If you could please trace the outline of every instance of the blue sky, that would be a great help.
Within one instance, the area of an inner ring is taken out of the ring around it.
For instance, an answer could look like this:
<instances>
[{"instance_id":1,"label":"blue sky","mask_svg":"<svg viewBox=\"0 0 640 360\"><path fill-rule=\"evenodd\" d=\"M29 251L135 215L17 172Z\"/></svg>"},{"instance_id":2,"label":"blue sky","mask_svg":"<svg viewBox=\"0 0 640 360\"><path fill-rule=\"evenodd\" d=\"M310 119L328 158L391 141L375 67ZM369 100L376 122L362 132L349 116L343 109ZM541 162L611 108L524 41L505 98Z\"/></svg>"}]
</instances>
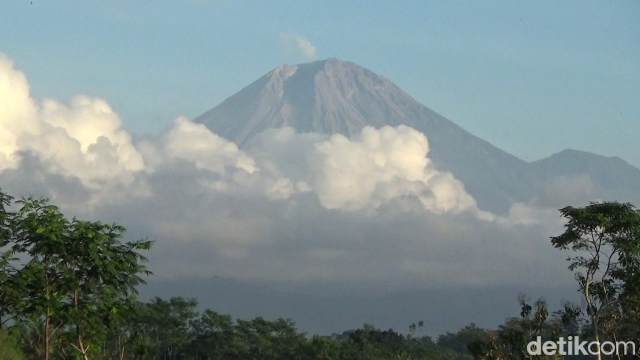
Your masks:
<instances>
[{"instance_id":1,"label":"blue sky","mask_svg":"<svg viewBox=\"0 0 640 360\"><path fill-rule=\"evenodd\" d=\"M67 102L72 95L83 94L105 98L120 115L126 129L136 134L160 133L180 114L193 119L280 64L306 62L310 57L282 43L282 35L305 37L315 49L315 59L334 57L359 64L393 81L414 98L478 136L530 162L570 147L609 156L619 156L640 168L640 1L485 1L481 2L461 1L205 1L42 1L4 0L0 2L0 50L15 61L15 66L27 75L34 98L50 97Z\"/></svg>"}]
</instances>

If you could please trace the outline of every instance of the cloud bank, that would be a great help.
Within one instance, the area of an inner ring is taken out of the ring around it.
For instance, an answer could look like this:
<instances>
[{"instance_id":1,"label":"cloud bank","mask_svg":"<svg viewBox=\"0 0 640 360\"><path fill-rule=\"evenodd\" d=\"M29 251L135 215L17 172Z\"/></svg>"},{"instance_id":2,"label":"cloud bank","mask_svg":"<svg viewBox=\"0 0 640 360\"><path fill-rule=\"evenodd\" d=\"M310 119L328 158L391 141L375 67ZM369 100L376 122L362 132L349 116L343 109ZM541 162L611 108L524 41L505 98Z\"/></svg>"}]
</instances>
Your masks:
<instances>
[{"instance_id":1,"label":"cloud bank","mask_svg":"<svg viewBox=\"0 0 640 360\"><path fill-rule=\"evenodd\" d=\"M516 284L552 286L565 280L557 275L565 272L564 255L551 248L547 237L562 230L556 210L515 203L506 218L481 210L463 184L450 173L434 166L430 160L428 136L408 127L366 128L352 139L339 135L297 134L290 128L265 131L243 150L199 124L179 117L161 137L135 138L122 129L121 120L104 99L76 96L67 104L52 99L36 100L30 97L27 79L4 55L0 57L0 187L13 194L46 196L70 215L123 224L132 237L148 237L158 242L150 255L152 270L161 278L200 277L217 276L254 281L297 282L322 282L360 285L386 289L419 286L471 287ZM550 192L557 191L564 184L558 183Z\"/></svg>"}]
</instances>

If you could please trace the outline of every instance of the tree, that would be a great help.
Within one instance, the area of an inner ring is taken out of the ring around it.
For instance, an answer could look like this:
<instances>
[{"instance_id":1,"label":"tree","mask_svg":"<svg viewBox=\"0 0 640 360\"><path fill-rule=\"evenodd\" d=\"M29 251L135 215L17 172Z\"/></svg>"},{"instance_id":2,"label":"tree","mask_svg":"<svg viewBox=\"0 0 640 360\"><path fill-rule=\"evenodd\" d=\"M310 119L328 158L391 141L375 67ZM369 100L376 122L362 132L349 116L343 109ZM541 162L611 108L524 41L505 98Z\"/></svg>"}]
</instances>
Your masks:
<instances>
[{"instance_id":1,"label":"tree","mask_svg":"<svg viewBox=\"0 0 640 360\"><path fill-rule=\"evenodd\" d=\"M65 261L62 270L64 277L64 283L69 301L64 302L63 314L67 317L67 323L75 329L72 346L88 360L89 344L93 338L92 346L99 346L96 340L104 338L107 329L118 323L132 308L135 300L136 286L145 282L140 275L149 275L150 273L142 263L147 260L136 251L149 249L152 244L148 241L141 241L121 243L120 240L125 229L117 225L109 225L98 222L79 221L74 219L70 226L67 240L69 246L63 257Z\"/></svg>"},{"instance_id":2,"label":"tree","mask_svg":"<svg viewBox=\"0 0 640 360\"><path fill-rule=\"evenodd\" d=\"M234 329L232 319L230 315L222 315L208 309L205 310L200 318L192 322L192 330L194 334L194 341L199 346L190 346L190 352L198 359L223 359L228 357L232 352L230 348L234 345Z\"/></svg>"},{"instance_id":3,"label":"tree","mask_svg":"<svg viewBox=\"0 0 640 360\"><path fill-rule=\"evenodd\" d=\"M14 311L19 301L20 295L20 290L24 287L17 280L16 276L17 269L11 264L16 260L11 249L12 231L11 221L14 214L6 210L11 204L13 198L0 190L0 330L4 324L13 319L15 313Z\"/></svg>"},{"instance_id":4,"label":"tree","mask_svg":"<svg viewBox=\"0 0 640 360\"><path fill-rule=\"evenodd\" d=\"M573 250L576 254L566 259L570 262L569 270L573 271L586 304L586 312L589 317L595 341L600 342L602 327L605 323L618 323L626 311L628 315L638 309L639 289L637 278L640 260L640 212L629 203L603 202L591 204L583 208L565 207L559 211L568 220L563 234L550 239L555 248ZM611 334L616 341L617 334L615 329Z\"/></svg>"},{"instance_id":5,"label":"tree","mask_svg":"<svg viewBox=\"0 0 640 360\"><path fill-rule=\"evenodd\" d=\"M198 314L195 310L197 306L197 300L193 299L186 299L182 297L173 297L167 301L157 297L147 304L144 304L140 310L137 320L139 322L140 334L144 336L146 343L151 343L155 349L163 359L173 360L178 358L188 347L193 338L191 327L191 322L195 319Z\"/></svg>"},{"instance_id":6,"label":"tree","mask_svg":"<svg viewBox=\"0 0 640 360\"><path fill-rule=\"evenodd\" d=\"M444 334L438 336L437 343L440 346L451 349L457 352L465 354L470 354L468 348L471 343L485 340L487 336L487 332L485 329L477 327L475 323L471 323L471 324L463 328L456 333L447 332Z\"/></svg>"},{"instance_id":7,"label":"tree","mask_svg":"<svg viewBox=\"0 0 640 360\"><path fill-rule=\"evenodd\" d=\"M108 225L97 222L80 221L76 219L67 220L57 207L49 204L48 200L28 198L17 201L22 207L12 220L14 242L13 251L28 256L28 261L15 275L25 286L23 306L19 310L19 315L25 319L42 319L44 327L44 352L46 360L51 356L51 340L55 332L65 332L59 336L63 340L60 351L69 357L70 353L63 345L68 345L86 360L90 358L91 351L97 352L107 329L119 320L133 305L136 286L144 282L141 276L151 274L143 264L147 260L137 251L150 249L152 242L145 240L124 243L120 241L125 229L117 225Z\"/></svg>"},{"instance_id":8,"label":"tree","mask_svg":"<svg viewBox=\"0 0 640 360\"><path fill-rule=\"evenodd\" d=\"M26 285L23 304L19 310L21 316L32 319L38 319L43 318L44 330L44 348L45 360L49 359L51 351L51 339L54 334L61 326L59 314L60 306L64 298L63 281L61 270L65 248L64 240L67 234L68 222L58 208L48 204L46 200L36 200L32 198L18 201L22 206L18 213L13 217L11 226L14 232L14 243L12 251L18 254L23 254L29 257L27 264L19 270L16 278L20 279Z\"/></svg>"},{"instance_id":9,"label":"tree","mask_svg":"<svg viewBox=\"0 0 640 360\"><path fill-rule=\"evenodd\" d=\"M7 331L0 331L0 359L7 360L24 360L25 358L18 346L15 336Z\"/></svg>"},{"instance_id":10,"label":"tree","mask_svg":"<svg viewBox=\"0 0 640 360\"><path fill-rule=\"evenodd\" d=\"M469 340L478 339L469 342L468 349L475 359L497 360L516 359L557 359L562 357L557 354L553 356L540 356L528 354L527 344L539 336L546 340L557 340L561 333L561 325L557 319L550 319L546 301L541 299L530 305L527 297L521 294L518 299L521 309L520 318L510 318L495 331L487 331L483 334L473 327L468 329L470 335Z\"/></svg>"}]
</instances>

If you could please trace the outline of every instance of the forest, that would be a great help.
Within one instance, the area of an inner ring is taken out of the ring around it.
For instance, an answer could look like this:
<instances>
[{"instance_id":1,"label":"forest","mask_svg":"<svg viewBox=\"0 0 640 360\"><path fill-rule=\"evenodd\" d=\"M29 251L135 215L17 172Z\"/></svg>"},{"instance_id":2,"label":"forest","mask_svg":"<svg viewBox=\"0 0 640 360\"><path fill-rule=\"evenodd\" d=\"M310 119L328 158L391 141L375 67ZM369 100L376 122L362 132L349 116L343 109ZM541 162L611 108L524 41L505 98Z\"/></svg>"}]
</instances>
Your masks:
<instances>
[{"instance_id":1,"label":"forest","mask_svg":"<svg viewBox=\"0 0 640 360\"><path fill-rule=\"evenodd\" d=\"M0 360L114 359L185 360L230 359L257 360L284 359L317 360L344 359L439 359L446 360L481 359L579 359L588 357L555 355L532 355L527 350L528 344L538 338L554 341L562 337L574 336L602 343L608 341L627 341L640 348L640 211L629 203L595 202L583 207L566 207L559 210L566 221L564 232L550 239L550 246L572 253L567 260L568 271L574 274L581 302L567 303L560 309L550 309L544 299L532 301L527 296L514 294L522 310L495 329L483 329L472 323L456 332L448 332L433 338L422 334L423 321L408 324L406 329L380 329L368 324L330 336L309 335L299 331L292 319L267 320L260 317L250 320L236 319L209 309L200 312L197 299L178 297L140 302L136 290L151 273L147 268L144 253L154 245L150 240L125 241L123 226L67 217L46 199L16 198L0 190ZM640 359L638 354L596 356L600 358Z\"/></svg>"}]
</instances>

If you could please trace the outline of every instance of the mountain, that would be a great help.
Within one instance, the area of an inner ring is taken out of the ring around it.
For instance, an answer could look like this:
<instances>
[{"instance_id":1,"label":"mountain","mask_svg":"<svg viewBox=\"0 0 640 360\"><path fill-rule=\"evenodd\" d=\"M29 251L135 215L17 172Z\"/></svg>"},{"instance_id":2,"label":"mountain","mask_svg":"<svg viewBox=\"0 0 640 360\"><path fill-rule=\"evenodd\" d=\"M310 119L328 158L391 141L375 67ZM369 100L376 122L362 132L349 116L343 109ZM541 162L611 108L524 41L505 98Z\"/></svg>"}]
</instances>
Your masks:
<instances>
[{"instance_id":1,"label":"mountain","mask_svg":"<svg viewBox=\"0 0 640 360\"><path fill-rule=\"evenodd\" d=\"M623 186L612 195L632 195L640 182L639 170L619 159L602 158L592 154L568 151L530 164L473 135L415 100L387 79L353 63L330 59L297 65L281 65L194 120L205 125L211 130L243 147L248 144L253 136L267 129L289 126L300 132L352 135L366 126L407 125L427 135L431 150L429 156L437 167L450 171L465 184L467 191L474 196L481 208L499 213L505 213L514 201L528 201L559 176L571 177L578 175L593 176L597 185L606 187L613 183ZM602 173L621 174L623 178L613 178Z\"/></svg>"},{"instance_id":2,"label":"mountain","mask_svg":"<svg viewBox=\"0 0 640 360\"><path fill-rule=\"evenodd\" d=\"M552 184L564 178L573 179L574 192L578 186L583 186L582 191L592 192L589 197L594 200L615 200L634 203L636 206L640 205L640 169L634 167L618 157L607 157L586 152L568 149L549 157L530 163L532 173L541 178L544 184ZM563 206L563 204L553 203L550 205Z\"/></svg>"}]
</instances>

